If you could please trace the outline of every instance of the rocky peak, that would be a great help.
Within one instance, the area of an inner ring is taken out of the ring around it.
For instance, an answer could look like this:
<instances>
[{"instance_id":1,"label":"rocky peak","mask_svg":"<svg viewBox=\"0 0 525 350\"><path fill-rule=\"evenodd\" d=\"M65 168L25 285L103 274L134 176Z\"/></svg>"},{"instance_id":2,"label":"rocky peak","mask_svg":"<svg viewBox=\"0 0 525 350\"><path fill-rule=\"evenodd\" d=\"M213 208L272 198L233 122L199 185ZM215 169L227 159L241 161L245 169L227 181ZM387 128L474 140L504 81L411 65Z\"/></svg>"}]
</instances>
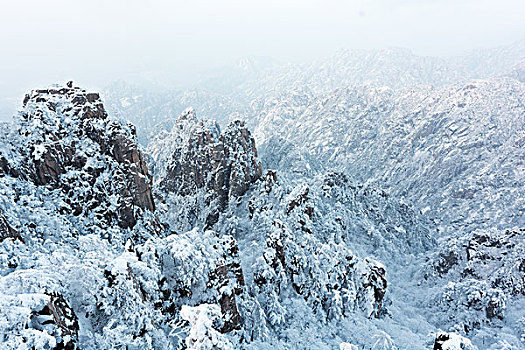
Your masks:
<instances>
[{"instance_id":1,"label":"rocky peak","mask_svg":"<svg viewBox=\"0 0 525 350\"><path fill-rule=\"evenodd\" d=\"M99 93L89 92L79 87L74 87L72 82L68 82L67 85L62 87L58 86L46 89L35 89L25 96L23 103L24 108L34 105L41 113L45 113L40 104L42 103L50 110L59 114L67 114L71 116L83 118L98 118L103 119L107 118L107 114L101 101ZM23 111L22 114L25 117L38 118L42 116L40 113L29 114Z\"/></svg>"},{"instance_id":2,"label":"rocky peak","mask_svg":"<svg viewBox=\"0 0 525 350\"><path fill-rule=\"evenodd\" d=\"M251 184L261 177L262 171L253 137L243 122L237 120L230 123L222 133L217 123L204 118L197 119L193 110L188 108L178 119L170 133L161 135L149 145L149 152L154 159L156 180L160 190L164 192L184 196L195 195L199 192L204 192L207 203L216 201L216 209L213 215L207 217L208 224L212 224L217 221L218 212L224 210L231 199L240 197L245 194Z\"/></svg>"},{"instance_id":3,"label":"rocky peak","mask_svg":"<svg viewBox=\"0 0 525 350\"><path fill-rule=\"evenodd\" d=\"M19 141L13 152L19 155L18 164L11 164L8 159L2 167L4 173L9 173L9 169L19 168L22 176L31 180L34 184L62 190L66 196L66 202L70 207L65 209L76 216L94 214L97 220L110 224L114 219L122 228L132 228L135 224L140 210L147 210L153 212L155 208L150 186L151 180L142 152L138 148L135 129L132 125L125 125L117 122L108 117L99 94L81 89L69 82L64 86L54 86L50 88L33 90L25 96L17 125ZM116 203L110 197L117 198Z\"/></svg>"},{"instance_id":4,"label":"rocky peak","mask_svg":"<svg viewBox=\"0 0 525 350\"><path fill-rule=\"evenodd\" d=\"M243 121L235 120L228 125L224 133L222 133L220 139L224 149L224 158L227 159L227 170L225 171L224 186L220 187L223 192L223 196L234 197L242 196L248 189L250 184L254 182L262 176L262 169L261 164L257 158L257 151L254 139Z\"/></svg>"},{"instance_id":5,"label":"rocky peak","mask_svg":"<svg viewBox=\"0 0 525 350\"><path fill-rule=\"evenodd\" d=\"M198 121L196 114L194 109L190 107L190 108L185 109L177 118L175 122L180 124L180 123L185 121L196 122Z\"/></svg>"}]
</instances>

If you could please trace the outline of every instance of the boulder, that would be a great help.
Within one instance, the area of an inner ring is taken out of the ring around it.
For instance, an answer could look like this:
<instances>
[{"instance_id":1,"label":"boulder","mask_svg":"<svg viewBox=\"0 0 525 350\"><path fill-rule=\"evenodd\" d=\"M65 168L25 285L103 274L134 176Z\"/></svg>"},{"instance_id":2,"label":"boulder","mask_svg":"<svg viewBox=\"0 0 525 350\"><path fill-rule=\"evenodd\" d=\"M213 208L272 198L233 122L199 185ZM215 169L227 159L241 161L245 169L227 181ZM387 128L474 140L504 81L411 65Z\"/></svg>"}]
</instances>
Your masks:
<instances>
[{"instance_id":1,"label":"boulder","mask_svg":"<svg viewBox=\"0 0 525 350\"><path fill-rule=\"evenodd\" d=\"M474 350L478 348L474 347L470 340L458 334L454 333L448 333L443 331L436 334L434 343L433 348L435 350Z\"/></svg>"}]
</instances>

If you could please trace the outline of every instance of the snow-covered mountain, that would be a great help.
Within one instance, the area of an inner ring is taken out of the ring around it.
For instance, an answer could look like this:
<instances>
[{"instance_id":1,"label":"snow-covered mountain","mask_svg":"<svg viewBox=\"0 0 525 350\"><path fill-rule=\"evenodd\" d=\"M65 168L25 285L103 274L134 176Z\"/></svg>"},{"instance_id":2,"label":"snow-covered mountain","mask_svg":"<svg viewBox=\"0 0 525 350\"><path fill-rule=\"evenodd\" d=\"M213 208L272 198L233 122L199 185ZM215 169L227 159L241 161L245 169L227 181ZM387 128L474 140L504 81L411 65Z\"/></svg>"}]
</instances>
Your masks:
<instances>
[{"instance_id":1,"label":"snow-covered mountain","mask_svg":"<svg viewBox=\"0 0 525 350\"><path fill-rule=\"evenodd\" d=\"M407 88L398 90L358 86L341 89L313 98L297 98L295 92L279 100L269 99L256 118L255 136L262 149L276 142L272 139L279 138L295 147L295 153L299 152L323 165L344 171L359 182L366 182L385 189L397 197L403 197L433 218L439 218L440 223L457 229L466 225L471 229L479 227L508 227L525 224L523 214L524 200L522 191L525 179L523 153L525 125L524 84L512 79L479 80L444 88ZM262 155L263 162L275 164L273 157L283 158L283 153L274 153L270 147L270 152ZM296 155L289 162L279 161L280 169L293 168Z\"/></svg>"},{"instance_id":2,"label":"snow-covered mountain","mask_svg":"<svg viewBox=\"0 0 525 350\"><path fill-rule=\"evenodd\" d=\"M525 349L525 86L523 80L523 42L511 46L477 52L458 58L421 57L402 49L344 52L308 65L284 65L264 59L248 59L199 81L187 91L153 91L118 81L100 94L84 90L71 84L30 91L13 123L0 123L0 349L387 349Z\"/></svg>"},{"instance_id":3,"label":"snow-covered mountain","mask_svg":"<svg viewBox=\"0 0 525 350\"><path fill-rule=\"evenodd\" d=\"M418 296L412 301L433 325L469 336L480 349L523 349L524 300L522 256L525 223L524 202L525 177L524 138L525 133L524 84L518 80L506 78L490 78L436 88L416 86L395 89L368 85L355 85L316 95L295 91L258 102L259 113L252 122L263 165L269 165L292 176L311 177L331 169L347 174L354 181L382 189L391 196L408 202L427 219L436 224L439 250L428 250L427 262L413 261L425 266L408 278L418 281L416 286L407 281L408 273L391 275L391 289L402 283L408 292L392 290L398 301L409 296Z\"/></svg>"},{"instance_id":4,"label":"snow-covered mountain","mask_svg":"<svg viewBox=\"0 0 525 350\"><path fill-rule=\"evenodd\" d=\"M219 331L229 334L222 343L243 347L292 347L305 339L287 332L321 323L331 335L317 340L313 332L309 341L320 346L335 346L349 337L348 326L336 326L354 317L375 332L385 332L379 319L388 316L387 268L365 253L379 247L376 257L394 254L396 240L413 255L433 245L432 225L424 223L408 205L387 199L380 191L353 186L343 174L328 174L311 183L293 184L269 170L263 177L253 138L242 122L232 122L223 132L216 124L197 119L191 110L178 117L171 132L157 139L158 148L152 147L153 181L137 143L134 128L109 118L98 95L71 85L37 90L27 95L17 121L2 127L1 170L1 258L2 346L8 348L113 348L121 346L144 348L175 348L193 336L209 339L188 328L187 320L202 328L208 318L197 322L191 309L180 312L183 305L205 308L203 312L217 319L208 330L220 338ZM211 215L184 216L180 212L192 210L192 203L199 203L194 209ZM206 302L219 305L219 311L206 308ZM350 249L353 240L357 254Z\"/></svg>"},{"instance_id":5,"label":"snow-covered mountain","mask_svg":"<svg viewBox=\"0 0 525 350\"><path fill-rule=\"evenodd\" d=\"M388 271L377 259L392 259L403 265L420 258L424 252L435 245L435 226L405 203L389 198L388 194L376 189L355 184L343 174L331 172L317 176L314 180L289 178L271 170L261 174L253 139L242 122L232 122L222 132L218 125L204 118L200 120L192 109L180 115L170 132L159 136L150 144L148 151L152 156L159 216L174 230L181 233L191 227L212 228L221 236L231 234L237 242L246 294L239 294L238 306L241 319L245 320L242 342L248 339L255 344L238 344L242 347L289 347L302 346L308 348L335 347L352 334L366 344L373 345L370 337L387 331L377 320L389 316ZM288 333L315 323L331 336L319 340L312 334L305 339ZM368 340L362 335L363 327L354 333L347 324L350 319L358 319L371 333ZM395 320L393 327L413 333L402 320ZM412 346L423 346L424 340L418 339Z\"/></svg>"},{"instance_id":6,"label":"snow-covered mountain","mask_svg":"<svg viewBox=\"0 0 525 350\"><path fill-rule=\"evenodd\" d=\"M334 55L325 57L309 63L284 63L263 57L249 57L241 59L236 64L207 71L196 77L194 83L185 90L150 89L121 81L110 84L102 92L107 109L113 116L130 121L136 125L140 143L146 145L150 137L162 130L170 130L174 120L185 108L193 107L200 114L216 120L223 126L235 119L243 119L250 122L254 113L258 113L262 102L273 98L280 99L292 91L307 95L327 94L336 89L359 85L380 87L399 88L424 85L438 87L454 84L464 84L473 79L483 79L502 76L510 76L523 81L523 66L525 62L525 40L510 45L489 49L478 50L458 57L441 57L419 56L406 49L394 48L379 50L341 50Z\"/></svg>"}]
</instances>

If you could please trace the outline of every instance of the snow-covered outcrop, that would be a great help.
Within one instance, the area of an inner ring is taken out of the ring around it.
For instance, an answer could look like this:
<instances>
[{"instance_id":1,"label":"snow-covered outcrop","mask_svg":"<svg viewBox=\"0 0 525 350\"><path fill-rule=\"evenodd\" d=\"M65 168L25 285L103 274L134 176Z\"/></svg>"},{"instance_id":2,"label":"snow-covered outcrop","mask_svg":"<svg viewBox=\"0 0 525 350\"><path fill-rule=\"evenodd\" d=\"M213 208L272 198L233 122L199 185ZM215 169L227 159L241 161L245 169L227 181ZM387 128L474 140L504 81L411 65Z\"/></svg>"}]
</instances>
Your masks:
<instances>
[{"instance_id":1,"label":"snow-covered outcrop","mask_svg":"<svg viewBox=\"0 0 525 350\"><path fill-rule=\"evenodd\" d=\"M9 296L1 295L0 304L3 310L9 311L8 318L1 328L3 333L2 348L19 349L25 348L44 349L75 349L78 343L78 330L79 328L78 319L74 312L61 295L57 293L50 294L19 294L15 296Z\"/></svg>"},{"instance_id":2,"label":"snow-covered outcrop","mask_svg":"<svg viewBox=\"0 0 525 350\"><path fill-rule=\"evenodd\" d=\"M325 172L327 167L338 169L356 182L366 183L369 188L381 188L385 196L399 198L428 220L434 222L439 230L438 253L432 248L409 246L403 250L402 233L391 239L395 252L427 251L429 262L414 262L427 266L410 277L393 276L390 285L394 290L399 282L414 293L426 294L427 298L413 303L432 310L426 318L437 326L470 337L475 344L496 345L500 339L486 334L495 328L504 341L519 348L523 315L513 311L522 305L522 275L520 269L522 249L517 240L523 239L520 229L525 226L524 211L525 165L523 155L525 111L522 101L525 96L524 83L508 78L498 78L439 88L415 87L396 89L359 86L340 89L307 100L307 104L294 106L295 113L280 113L289 108L291 98L283 98L282 104L269 98L269 110L262 109L253 135L263 143L260 148L263 164L273 164L281 174L294 174L295 164L300 163L302 178L316 178L312 174ZM391 257L380 251L389 245L384 239L387 235L381 233L376 253L387 267L392 266ZM377 211L390 218L395 217L383 207ZM422 281L408 288L406 278ZM480 251L467 258L467 247ZM357 200L361 206L370 200L362 197ZM395 233L402 228L395 226L389 232ZM354 248L364 241L360 235ZM273 124L274 115L282 116ZM285 151L275 154L276 149Z\"/></svg>"},{"instance_id":3,"label":"snow-covered outcrop","mask_svg":"<svg viewBox=\"0 0 525 350\"><path fill-rule=\"evenodd\" d=\"M437 322L442 322L443 327L455 329L470 336L478 343L503 340L518 347L520 336L523 331L520 325L524 320L520 312L525 292L525 263L523 259L525 252L525 230L516 228L505 230L477 230L469 234L442 241L440 249L430 258L430 264L423 269L425 283L438 290L433 299L433 308L439 310L431 316ZM505 335L501 332L498 337L484 331L488 327L496 329L506 328Z\"/></svg>"},{"instance_id":4,"label":"snow-covered outcrop","mask_svg":"<svg viewBox=\"0 0 525 350\"><path fill-rule=\"evenodd\" d=\"M27 95L18 120L13 125L2 125L1 144L2 170L0 178L0 299L3 306L0 314L3 348L115 348L123 345L141 348L163 348L182 342L180 337L170 335L175 324L181 320L179 311L183 303L198 304L207 302L219 304L223 312L222 330L239 329L241 319L234 299L242 290L243 279L235 240L229 236L218 237L216 233L192 231L184 235L170 235L154 213L155 207L151 190L152 180L134 134L134 126L121 124L108 117L97 93L89 93L68 82L67 86L36 90Z\"/></svg>"},{"instance_id":5,"label":"snow-covered outcrop","mask_svg":"<svg viewBox=\"0 0 525 350\"><path fill-rule=\"evenodd\" d=\"M213 320L220 317L220 310L216 305L202 304L196 307L191 307L184 305L181 310L181 314L183 318L191 323L190 335L186 338L185 343L188 349L192 349L201 350L206 349L229 350L233 350L233 346L226 337L213 328Z\"/></svg>"},{"instance_id":6,"label":"snow-covered outcrop","mask_svg":"<svg viewBox=\"0 0 525 350\"><path fill-rule=\"evenodd\" d=\"M273 335L289 331L292 324L306 322L294 316L304 311L290 304L289 299L297 303L305 303L311 322L336 322L354 316L370 320L386 317L388 313L388 268L376 260L385 257L396 258L401 265L407 263L404 254L419 256L434 245L434 226L406 204L389 197L385 192L354 183L342 173L329 173L308 178L294 178L268 169L262 177L254 141L241 123L233 122L222 133L216 124L205 118L197 119L193 110L188 110L179 116L172 130L159 135L147 148L152 156L155 195L158 200L158 215L176 232L183 232L194 226L213 229L221 237L231 235L238 243L239 271L245 283L240 293L227 300L235 302L242 320L242 341L268 341ZM228 175L221 191L217 192L217 174L233 174L222 169L239 169L242 176ZM220 303L225 314L224 302Z\"/></svg>"},{"instance_id":7,"label":"snow-covered outcrop","mask_svg":"<svg viewBox=\"0 0 525 350\"><path fill-rule=\"evenodd\" d=\"M192 201L197 201L197 205L191 208L191 212L180 217L189 224L193 224L192 217L200 217L202 212L206 209L206 225L210 226L218 220L219 213L225 210L229 202L245 194L251 184L258 180L261 175L261 165L257 158L257 152L253 138L243 122L233 120L222 133L217 124L207 119L198 120L193 110L188 109L178 117L171 132L159 134L147 149L152 156L155 172L155 184L160 188L159 194L179 199L179 204L188 206ZM175 203L172 207L179 206Z\"/></svg>"},{"instance_id":8,"label":"snow-covered outcrop","mask_svg":"<svg viewBox=\"0 0 525 350\"><path fill-rule=\"evenodd\" d=\"M460 335L455 333L439 332L435 337L435 341L433 345L433 349L438 350L474 350L476 349L468 339Z\"/></svg>"},{"instance_id":9,"label":"snow-covered outcrop","mask_svg":"<svg viewBox=\"0 0 525 350\"><path fill-rule=\"evenodd\" d=\"M163 349L207 339L208 332L239 348L268 344L288 348L300 340L298 336L282 337L300 324L326 324L325 331L352 317L380 328L380 319L388 317L388 269L375 258L365 255L376 239L390 241L398 239L423 251L434 243L431 231L418 224L419 216L409 208L374 190L355 187L341 174L322 175L312 183L290 179L273 171L262 172L253 137L242 122L232 122L221 132L214 122L196 119L191 109L179 117L171 133L158 136L158 145L152 149L153 180L134 136L133 127L111 120L97 95L69 85L29 93L16 123L1 127L0 225L2 237L0 244L0 323L3 346L46 348L113 348L121 346ZM219 313L206 333L190 313L179 313L184 304L199 309L210 303ZM316 342L339 345L348 335L348 326L335 327L333 337ZM193 207L207 215L173 215L178 211ZM391 247L374 255L395 254ZM369 243L358 244L363 235L371 239ZM191 329L184 318L197 323ZM382 218L378 209L390 214Z\"/></svg>"},{"instance_id":10,"label":"snow-covered outcrop","mask_svg":"<svg viewBox=\"0 0 525 350\"><path fill-rule=\"evenodd\" d=\"M9 146L7 153L0 156L4 159L1 172L29 180L38 186L44 186L62 191L64 204L62 210L77 216L95 215L96 219L108 224L114 221L124 228L131 228L137 223L137 210L147 210L154 213L155 207L151 191L151 179L142 153L137 147L134 128L130 125L123 125L109 119L97 93L89 93L68 83L68 86L37 90L26 95L16 128L7 135Z\"/></svg>"}]
</instances>

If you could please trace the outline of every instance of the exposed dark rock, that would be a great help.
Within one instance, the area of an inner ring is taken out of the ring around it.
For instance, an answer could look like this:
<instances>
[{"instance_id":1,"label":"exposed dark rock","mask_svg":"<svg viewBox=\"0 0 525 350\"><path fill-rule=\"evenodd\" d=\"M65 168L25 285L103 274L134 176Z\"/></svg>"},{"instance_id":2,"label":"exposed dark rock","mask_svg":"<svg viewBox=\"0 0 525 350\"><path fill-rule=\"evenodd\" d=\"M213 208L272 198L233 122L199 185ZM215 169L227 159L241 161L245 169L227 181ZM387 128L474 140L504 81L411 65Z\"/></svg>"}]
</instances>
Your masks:
<instances>
[{"instance_id":1,"label":"exposed dark rock","mask_svg":"<svg viewBox=\"0 0 525 350\"><path fill-rule=\"evenodd\" d=\"M0 209L0 242L8 238L17 239L23 242L24 241L17 230L10 226L4 214L2 209Z\"/></svg>"},{"instance_id":2,"label":"exposed dark rock","mask_svg":"<svg viewBox=\"0 0 525 350\"><path fill-rule=\"evenodd\" d=\"M40 330L46 330L48 333L56 338L56 343L55 350L72 350L77 348L79 326L77 316L62 295L58 293L50 293L50 300L43 309L33 314L31 318L31 327Z\"/></svg>"},{"instance_id":3,"label":"exposed dark rock","mask_svg":"<svg viewBox=\"0 0 525 350\"><path fill-rule=\"evenodd\" d=\"M459 260L457 254L453 251L451 251L447 254L441 254L437 266L436 264L436 269L440 274L444 274L448 272L453 266L457 264Z\"/></svg>"},{"instance_id":4,"label":"exposed dark rock","mask_svg":"<svg viewBox=\"0 0 525 350\"><path fill-rule=\"evenodd\" d=\"M237 307L236 298L236 292L219 292L219 298L218 302L221 307L221 311L224 319L220 330L223 332L229 332L234 329L240 329L242 320ZM229 283L228 273L229 275L228 267L225 265L221 265L214 271L210 277L210 279L214 284L218 291Z\"/></svg>"},{"instance_id":5,"label":"exposed dark rock","mask_svg":"<svg viewBox=\"0 0 525 350\"><path fill-rule=\"evenodd\" d=\"M122 190L127 198L131 198L131 200L123 201L119 209L122 216L121 227L132 227L135 225L134 208L136 206L154 212L155 208L153 197L150 185L152 181L151 175L149 173L142 153L138 148L137 143L122 132L121 128L114 128L110 134L108 140L107 148L118 162L125 167L124 182L127 186Z\"/></svg>"},{"instance_id":6,"label":"exposed dark rock","mask_svg":"<svg viewBox=\"0 0 525 350\"><path fill-rule=\"evenodd\" d=\"M249 188L250 184L253 183L261 177L262 171L261 163L257 159L257 152L254 139L251 134L242 121L236 120L228 125L225 131L220 137L224 150L224 159L227 160L223 174L224 177L219 181L219 185L223 184L224 186L219 187L218 191L222 197L238 197L244 195Z\"/></svg>"},{"instance_id":7,"label":"exposed dark rock","mask_svg":"<svg viewBox=\"0 0 525 350\"><path fill-rule=\"evenodd\" d=\"M257 159L257 152L253 138L243 122L237 121L231 122L222 133L216 123L205 120L198 120L192 110L188 110L179 116L170 134L153 146L157 148L152 154L170 152L165 158L164 169L160 171L159 185L164 191L184 196L193 195L200 190L208 191L206 203L216 202L216 207L206 219L206 226L210 227L217 222L219 215L227 206L230 200L243 196L252 184L262 176L261 164ZM169 148L168 152L162 148Z\"/></svg>"},{"instance_id":8,"label":"exposed dark rock","mask_svg":"<svg viewBox=\"0 0 525 350\"><path fill-rule=\"evenodd\" d=\"M525 294L525 270L518 267L523 263L523 252L525 249L525 229L513 229L496 232L490 231L479 231L474 233L472 237L468 242L466 252L467 264L464 273L472 277L483 276L483 271L488 270L491 272L487 279L493 288L499 288L512 295ZM496 310L498 308L491 308L491 311L487 310L487 316L492 315L499 317L497 312L493 313L492 309Z\"/></svg>"},{"instance_id":9,"label":"exposed dark rock","mask_svg":"<svg viewBox=\"0 0 525 350\"><path fill-rule=\"evenodd\" d=\"M221 166L221 162L225 162L223 151L223 147L218 140L220 133L217 125L205 125L203 121L198 121L193 113L189 111L180 115L174 128L175 134L171 142L180 142L169 157L172 160L167 164L165 177L161 179L161 186L168 191L179 194L184 196L194 194L198 189L205 188L212 189L216 187L214 175L218 172L217 168ZM179 131L186 134L187 139L177 139L176 136Z\"/></svg>"},{"instance_id":10,"label":"exposed dark rock","mask_svg":"<svg viewBox=\"0 0 525 350\"><path fill-rule=\"evenodd\" d=\"M366 276L365 280L362 286L364 289L371 288L373 289L374 301L374 310L372 316L377 318L380 317L383 311L383 300L386 292L387 286L386 273L385 269L382 265L370 260L366 260L370 268L369 272Z\"/></svg>"},{"instance_id":11,"label":"exposed dark rock","mask_svg":"<svg viewBox=\"0 0 525 350\"><path fill-rule=\"evenodd\" d=\"M66 167L72 165L72 158L74 155L74 151L69 147L63 147L59 144L57 144L52 147L46 148L41 157L34 162L35 171L33 175L33 179L37 185L45 185L53 183L53 184L57 185L61 174L66 173Z\"/></svg>"},{"instance_id":12,"label":"exposed dark rock","mask_svg":"<svg viewBox=\"0 0 525 350\"><path fill-rule=\"evenodd\" d=\"M273 185L277 183L278 182L277 177L277 172L274 170L267 170L264 177L264 184L266 193L270 193L273 187Z\"/></svg>"},{"instance_id":13,"label":"exposed dark rock","mask_svg":"<svg viewBox=\"0 0 525 350\"><path fill-rule=\"evenodd\" d=\"M242 325L242 320L237 306L236 297L242 294L244 285L244 277L239 258L239 249L236 241L233 237L229 236L223 240L225 254L223 262L214 270L210 276L210 283L219 292L219 298L218 302L221 307L221 312L223 316L223 323L221 328L221 332L229 332L235 329L240 329ZM236 288L230 289L225 287L233 284ZM229 281L232 275L234 279L234 282ZM226 292L220 291L225 288Z\"/></svg>"},{"instance_id":14,"label":"exposed dark rock","mask_svg":"<svg viewBox=\"0 0 525 350\"><path fill-rule=\"evenodd\" d=\"M301 187L299 193L288 203L287 208L287 214L288 214L295 208L308 201L309 188L305 186Z\"/></svg>"},{"instance_id":15,"label":"exposed dark rock","mask_svg":"<svg viewBox=\"0 0 525 350\"><path fill-rule=\"evenodd\" d=\"M446 333L441 333L436 336L436 337L433 348L435 350L444 350L443 347L443 343L444 343L450 339L450 336Z\"/></svg>"},{"instance_id":16,"label":"exposed dark rock","mask_svg":"<svg viewBox=\"0 0 525 350\"><path fill-rule=\"evenodd\" d=\"M67 202L71 207L71 213L78 216L89 211L95 212L96 217L109 224L115 219L122 228L132 228L136 223L138 213L136 209L154 211L155 207L150 184L152 180L147 168L142 152L138 148L134 127L130 125L124 125L108 119L107 115L98 93L89 93L69 83L63 88L35 90L26 95L19 133L25 140L25 147L30 151L26 155L22 171L36 184L61 189L68 194ZM111 210L108 196L113 194L118 198L118 210ZM0 162L3 173L10 171L6 162ZM103 177L100 175L108 170L112 173ZM88 165L90 156L92 165ZM19 151L24 155L24 149Z\"/></svg>"},{"instance_id":17,"label":"exposed dark rock","mask_svg":"<svg viewBox=\"0 0 525 350\"><path fill-rule=\"evenodd\" d=\"M436 334L433 347L434 350L473 350L475 349L471 342L466 338L456 333L449 333L441 331Z\"/></svg>"},{"instance_id":18,"label":"exposed dark rock","mask_svg":"<svg viewBox=\"0 0 525 350\"><path fill-rule=\"evenodd\" d=\"M0 155L0 177L2 176L9 175L14 177L18 177L20 176L20 172L15 168L10 165L8 160L5 157Z\"/></svg>"},{"instance_id":19,"label":"exposed dark rock","mask_svg":"<svg viewBox=\"0 0 525 350\"><path fill-rule=\"evenodd\" d=\"M488 319L499 318L499 319L503 319L504 315L504 308L501 304L500 299L492 298L493 299L489 300L488 304L485 310L486 310L486 315Z\"/></svg>"}]
</instances>

